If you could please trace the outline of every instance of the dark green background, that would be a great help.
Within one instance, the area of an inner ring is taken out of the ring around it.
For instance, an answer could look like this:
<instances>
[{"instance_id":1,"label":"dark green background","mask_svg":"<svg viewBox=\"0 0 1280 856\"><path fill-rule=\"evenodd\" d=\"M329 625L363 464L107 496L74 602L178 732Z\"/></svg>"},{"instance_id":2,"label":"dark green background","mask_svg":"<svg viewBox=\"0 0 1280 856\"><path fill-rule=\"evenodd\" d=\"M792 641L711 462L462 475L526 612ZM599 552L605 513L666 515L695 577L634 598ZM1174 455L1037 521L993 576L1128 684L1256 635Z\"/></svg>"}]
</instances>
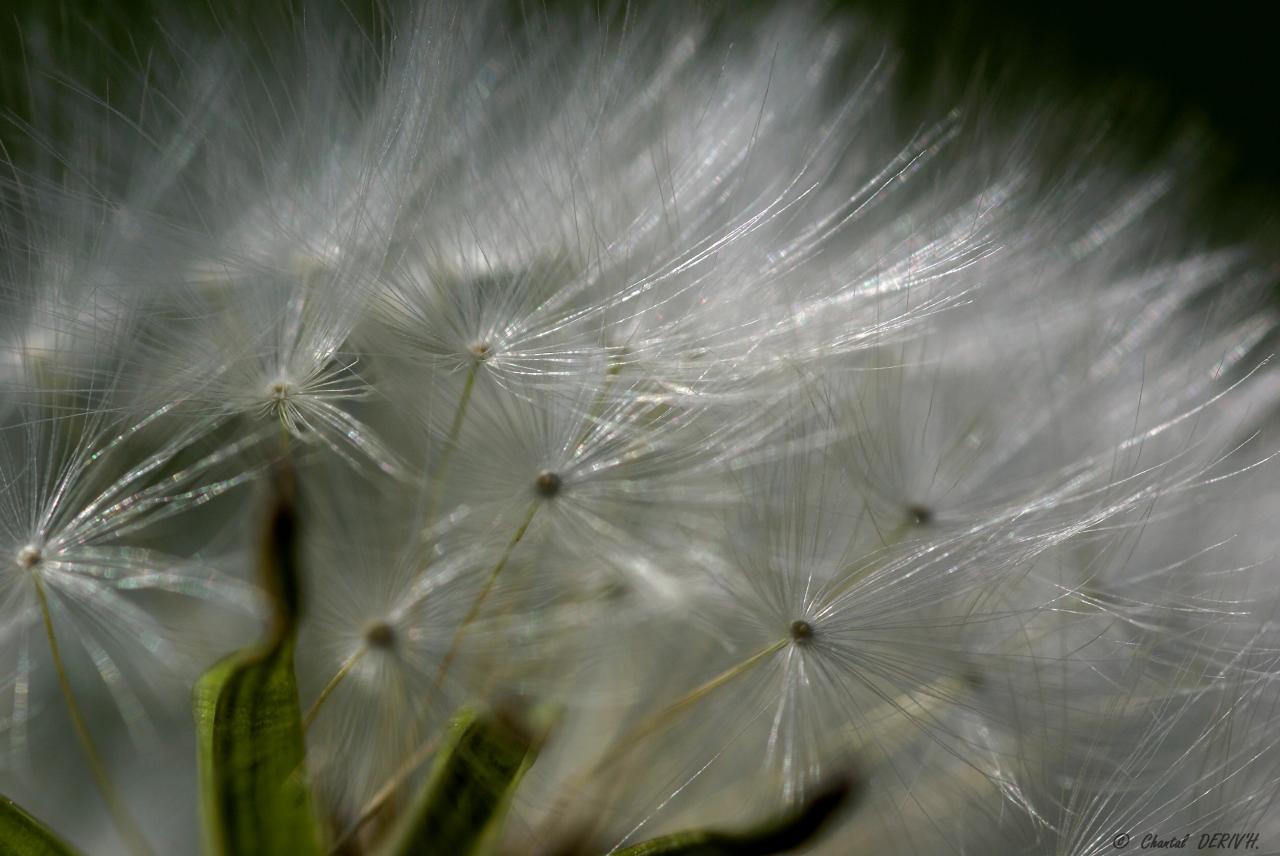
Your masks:
<instances>
[{"instance_id":1,"label":"dark green background","mask_svg":"<svg viewBox=\"0 0 1280 856\"><path fill-rule=\"evenodd\" d=\"M1138 158L1148 157L1186 123L1199 123L1212 133L1212 180L1223 204L1204 211L1205 218L1232 223L1269 221L1280 191L1280 116L1275 91L1276 30L1267 4L1127 2L1002 2L990 0L950 4L939 0L833 0L833 9L866 13L886 26L906 51L905 79L912 97L928 101L949 89L957 92L977 82L1000 91L1002 110L1026 110L1046 101L1067 102L1119 101L1125 143ZM161 41L158 17L174 15L176 0L15 0L0 26L0 101L11 115L25 116L30 108L23 57L48 57L38 63L95 86L109 85L103 68L144 68L149 47ZM213 31L237 9L261 16L260 8L319 8L320 4L283 0L210 0L186 3L184 10ZM375 0L354 0L346 6L357 20L376 21L384 4ZM744 15L769 0L743 0ZM514 5L535 6L543 0L510 0ZM0 142L16 139L9 129L0 129ZM24 41L40 40L40 50L24 49ZM555 5L573 5L575 0L550 0ZM633 10L643 12L643 0Z\"/></svg>"}]
</instances>

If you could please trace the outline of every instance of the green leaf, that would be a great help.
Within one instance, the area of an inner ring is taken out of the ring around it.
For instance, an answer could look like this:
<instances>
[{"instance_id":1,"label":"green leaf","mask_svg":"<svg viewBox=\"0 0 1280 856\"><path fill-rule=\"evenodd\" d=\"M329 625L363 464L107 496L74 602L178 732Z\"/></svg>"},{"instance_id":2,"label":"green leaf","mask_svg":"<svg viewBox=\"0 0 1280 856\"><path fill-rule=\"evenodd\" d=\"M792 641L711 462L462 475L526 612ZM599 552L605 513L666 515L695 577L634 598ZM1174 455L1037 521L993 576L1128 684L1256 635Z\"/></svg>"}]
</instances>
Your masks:
<instances>
[{"instance_id":1,"label":"green leaf","mask_svg":"<svg viewBox=\"0 0 1280 856\"><path fill-rule=\"evenodd\" d=\"M839 808L859 796L860 788L854 778L846 777L829 784L796 810L773 819L755 828L740 832L701 830L686 831L654 839L617 851L615 856L767 856L796 849L810 842Z\"/></svg>"},{"instance_id":2,"label":"green leaf","mask_svg":"<svg viewBox=\"0 0 1280 856\"><path fill-rule=\"evenodd\" d=\"M39 821L7 797L0 796L0 850L7 856L78 856L78 852L63 841Z\"/></svg>"},{"instance_id":3,"label":"green leaf","mask_svg":"<svg viewBox=\"0 0 1280 856\"><path fill-rule=\"evenodd\" d=\"M211 669L197 685L195 701L202 805L206 850L211 856L246 856L277 853L304 854L320 853L318 829L303 775L305 749L293 662L294 641L289 637L259 651L241 652Z\"/></svg>"},{"instance_id":4,"label":"green leaf","mask_svg":"<svg viewBox=\"0 0 1280 856\"><path fill-rule=\"evenodd\" d=\"M481 713L473 710L460 713L452 723L447 744L384 852L388 856L465 856L481 852L497 833L519 780L536 755L538 742L524 726L513 719L494 713Z\"/></svg>"},{"instance_id":5,"label":"green leaf","mask_svg":"<svg viewBox=\"0 0 1280 856\"><path fill-rule=\"evenodd\" d=\"M276 605L272 635L268 644L232 655L208 671L197 684L194 701L205 849L210 856L252 856L284 853L301 856L321 853L319 828L304 777L305 742L293 663L298 605L297 569L295 560L296 520L288 477L277 480L277 498L262 549L261 568L267 590L275 595Z\"/></svg>"}]
</instances>

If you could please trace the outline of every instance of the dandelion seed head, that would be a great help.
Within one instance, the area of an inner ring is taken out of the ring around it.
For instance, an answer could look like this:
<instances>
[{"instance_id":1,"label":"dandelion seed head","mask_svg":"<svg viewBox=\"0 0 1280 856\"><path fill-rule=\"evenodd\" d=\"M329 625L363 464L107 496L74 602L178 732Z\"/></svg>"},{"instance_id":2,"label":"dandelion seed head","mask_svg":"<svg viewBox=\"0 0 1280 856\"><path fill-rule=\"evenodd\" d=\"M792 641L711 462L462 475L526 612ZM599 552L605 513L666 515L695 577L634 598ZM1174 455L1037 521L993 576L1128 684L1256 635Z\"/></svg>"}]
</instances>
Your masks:
<instances>
[{"instance_id":1,"label":"dandelion seed head","mask_svg":"<svg viewBox=\"0 0 1280 856\"><path fill-rule=\"evenodd\" d=\"M59 157L58 173L109 176L111 187L46 192L14 163L0 204L0 413L51 379L49 412L19 414L0 444L0 616L1 730L18 734L42 703L32 666L42 643L34 573L45 588L49 619L133 721L152 655L175 661L160 594L227 596L222 576L203 563L200 507L248 480L277 440L305 463L307 605L296 651L303 700L318 703L306 764L323 806L339 823L360 810L464 702L515 691L564 705L566 726L527 778L555 785L647 722L581 805L634 816L613 841L628 844L669 823L719 829L794 805L852 754L874 791L830 853L965 850L967 831L1033 843L980 852L1100 853L1115 831L1245 795L1270 808L1280 792L1269 725L1276 686L1274 472L1237 486L1253 459L1231 451L1280 400L1274 379L1216 398L1275 343L1276 315L1238 313L1273 273L1242 250L1207 250L1181 241L1172 215L1189 158L1114 176L1104 140L1047 104L1009 129L982 98L903 123L894 104L900 58L865 20L842 22L807 0L741 16L715 2L564 16L553 2L513 21L502 4L446 0L395 7L370 33L293 20L279 46L252 39L209 48L221 61L173 75L146 74L146 152L161 151L140 177ZM512 823L522 825L545 807L522 788ZM1039 149L1062 152L1065 172L1039 176ZM163 258L164 276L133 276L133 257ZM126 97L103 101L127 120Z\"/></svg>"},{"instance_id":2,"label":"dandelion seed head","mask_svg":"<svg viewBox=\"0 0 1280 856\"><path fill-rule=\"evenodd\" d=\"M267 390L267 400L262 410L263 415L278 418L291 434L303 434L301 425L305 422L299 418L299 403L293 384L279 380L271 383Z\"/></svg>"},{"instance_id":3,"label":"dandelion seed head","mask_svg":"<svg viewBox=\"0 0 1280 856\"><path fill-rule=\"evenodd\" d=\"M815 632L815 628L809 621L802 619L797 619L790 624L789 631L790 638L797 644L808 644L814 638Z\"/></svg>"},{"instance_id":4,"label":"dandelion seed head","mask_svg":"<svg viewBox=\"0 0 1280 856\"><path fill-rule=\"evenodd\" d=\"M374 621L365 627L363 634L364 642L369 648L377 650L389 650L396 644L397 634L393 626L385 621Z\"/></svg>"},{"instance_id":5,"label":"dandelion seed head","mask_svg":"<svg viewBox=\"0 0 1280 856\"><path fill-rule=\"evenodd\" d=\"M548 499L553 498L559 494L563 486L563 481L560 475L555 472L548 470L544 470L538 474L535 480L535 490L539 496Z\"/></svg>"},{"instance_id":6,"label":"dandelion seed head","mask_svg":"<svg viewBox=\"0 0 1280 856\"><path fill-rule=\"evenodd\" d=\"M278 405L283 405L289 398L292 391L292 387L290 383L283 381L276 381L271 383L268 389L268 395L271 400Z\"/></svg>"},{"instance_id":7,"label":"dandelion seed head","mask_svg":"<svg viewBox=\"0 0 1280 856\"><path fill-rule=\"evenodd\" d=\"M933 521L934 515L933 511L925 505L912 503L908 505L906 509L907 515L910 521L914 524L920 526L927 525Z\"/></svg>"},{"instance_id":8,"label":"dandelion seed head","mask_svg":"<svg viewBox=\"0 0 1280 856\"><path fill-rule=\"evenodd\" d=\"M17 552L16 561L18 567L24 570L32 570L39 566L44 560L43 550L35 545L29 544L24 546Z\"/></svg>"}]
</instances>

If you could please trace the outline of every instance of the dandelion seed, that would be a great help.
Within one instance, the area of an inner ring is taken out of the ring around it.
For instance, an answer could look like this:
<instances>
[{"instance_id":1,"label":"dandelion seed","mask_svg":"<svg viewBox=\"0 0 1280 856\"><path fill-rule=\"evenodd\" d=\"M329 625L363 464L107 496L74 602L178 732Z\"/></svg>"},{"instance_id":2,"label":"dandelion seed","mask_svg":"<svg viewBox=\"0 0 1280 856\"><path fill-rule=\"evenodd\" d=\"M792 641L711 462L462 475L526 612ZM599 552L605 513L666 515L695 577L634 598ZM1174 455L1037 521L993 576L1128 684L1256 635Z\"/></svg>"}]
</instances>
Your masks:
<instances>
[{"instance_id":1,"label":"dandelion seed","mask_svg":"<svg viewBox=\"0 0 1280 856\"><path fill-rule=\"evenodd\" d=\"M559 475L550 471L540 472L535 480L535 485L537 493L544 498L550 499L556 496L559 492L562 486L562 481Z\"/></svg>"},{"instance_id":2,"label":"dandelion seed","mask_svg":"<svg viewBox=\"0 0 1280 856\"><path fill-rule=\"evenodd\" d=\"M176 467L174 461L191 450L194 437L175 432L168 444L131 460L130 441L145 425L113 427L105 412L64 414L29 402L20 407L21 419L5 426L0 437L0 509L0 542L8 542L13 571L3 575L8 607L7 633L22 633L37 606L31 587L36 584L53 620L89 653L131 728L145 728L140 701L126 681L159 678L155 670L138 668L133 660L140 655L181 671L177 649L165 642L172 634L135 601L135 593L148 589L254 611L252 591L231 579L222 580L208 564L129 544L130 537L181 511L193 511L243 483L253 475L229 466L242 447L234 446L208 452Z\"/></svg>"},{"instance_id":3,"label":"dandelion seed","mask_svg":"<svg viewBox=\"0 0 1280 856\"><path fill-rule=\"evenodd\" d=\"M311 770L339 827L345 829L395 772L451 716L470 690L490 679L482 652L502 633L487 619L468 618L493 554L453 539L445 522L436 538L424 544L414 514L390 514L391 509L422 507L429 497L403 487L391 495L376 495L367 484L331 494L318 489L330 479L340 484L345 475L331 466L315 471L307 511L317 522L305 554L314 611L304 621L298 657L302 676L315 679L306 719L311 747ZM457 631L470 624L466 649L457 644ZM450 658L458 660L442 675L442 665ZM498 599L495 608L500 614L506 599Z\"/></svg>"},{"instance_id":4,"label":"dandelion seed","mask_svg":"<svg viewBox=\"0 0 1280 856\"><path fill-rule=\"evenodd\" d=\"M372 649L390 649L396 645L396 633L393 627L385 622L375 622L366 627L364 634L364 642Z\"/></svg>"},{"instance_id":5,"label":"dandelion seed","mask_svg":"<svg viewBox=\"0 0 1280 856\"><path fill-rule=\"evenodd\" d=\"M1121 832L1186 830L1230 821L1277 833L1277 637L1272 426L1280 394L1270 356L1278 328L1265 249L1205 242L1182 220L1197 163L1194 139L1138 167L1112 155L1114 116L1037 101L1035 114L1007 123L984 92L918 117L897 106L900 58L872 24L801 1L743 15L714 3L506 17L503 5L445 2L363 12L318 10L203 39L176 20L127 95L116 80L92 108L49 97L50 128L88 129L74 146L32 129L36 168L9 162L0 187L0 627L0 733L26 752L46 670L56 679L101 791L119 809L100 737L116 718L144 745L169 674L183 672L196 623L257 602L218 562L241 528L229 495L256 477L275 442L307 462L306 608L297 652L309 749L305 772L339 847L375 848L459 706L511 693L557 704L562 726L523 782L500 847L525 853L572 832L614 851L666 828L733 828L805 803L854 758L864 802L817 852L1103 854ZM105 718L87 702L97 690L115 706Z\"/></svg>"},{"instance_id":6,"label":"dandelion seed","mask_svg":"<svg viewBox=\"0 0 1280 856\"><path fill-rule=\"evenodd\" d=\"M16 559L18 566L25 570L31 570L40 565L43 560L42 550L36 546L30 545L26 545L19 550Z\"/></svg>"},{"instance_id":7,"label":"dandelion seed","mask_svg":"<svg viewBox=\"0 0 1280 856\"><path fill-rule=\"evenodd\" d=\"M789 632L792 640L799 644L807 644L814 636L815 630L812 624L804 620L796 620L791 623Z\"/></svg>"},{"instance_id":8,"label":"dandelion seed","mask_svg":"<svg viewBox=\"0 0 1280 856\"><path fill-rule=\"evenodd\" d=\"M912 523L921 526L928 525L933 519L933 512L926 506L915 504L908 504L906 508L906 512Z\"/></svg>"}]
</instances>

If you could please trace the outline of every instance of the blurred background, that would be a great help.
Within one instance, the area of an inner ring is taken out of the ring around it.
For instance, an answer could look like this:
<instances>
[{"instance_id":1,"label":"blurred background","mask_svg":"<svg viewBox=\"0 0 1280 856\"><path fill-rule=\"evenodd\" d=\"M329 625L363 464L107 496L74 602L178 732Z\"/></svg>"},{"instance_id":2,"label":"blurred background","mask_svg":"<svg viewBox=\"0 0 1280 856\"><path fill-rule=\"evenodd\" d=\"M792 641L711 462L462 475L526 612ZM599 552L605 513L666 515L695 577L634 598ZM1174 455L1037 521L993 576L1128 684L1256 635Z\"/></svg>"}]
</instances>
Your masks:
<instances>
[{"instance_id":1,"label":"blurred background","mask_svg":"<svg viewBox=\"0 0 1280 856\"><path fill-rule=\"evenodd\" d=\"M882 26L904 51L904 97L930 103L978 85L1000 94L992 109L1023 112L1047 98L1073 103L1120 100L1128 108L1117 115L1117 136L1127 140L1137 158L1145 157L1190 123L1212 137L1214 174L1206 177L1214 193L1233 202L1205 212L1205 228L1235 230L1243 219L1256 228L1280 190L1280 161L1275 152L1280 135L1280 110L1276 110L1275 38L1270 4L1222 3L1171 4L1147 0L1113 3L1089 0L1067 3L919 0L832 0L832 14L862 14ZM27 117L32 109L31 82L24 70L36 56L76 81L96 81L106 93L111 83L102 60L138 69L147 67L147 52L163 38L164 20L173 18L177 7L211 32L224 28L223 21L269 14L264 8L301 10L307 0L256 2L237 0L209 4L186 0L10 0L0 30L0 105L10 116ZM388 6L385 0L354 0L343 4L350 15L375 31ZM516 16L545 4L545 0L507 0ZM555 5L602 8L598 0L550 0ZM0 139L8 143L15 135L10 127L0 129ZM771 5L775 0L749 0L756 7Z\"/></svg>"}]
</instances>

